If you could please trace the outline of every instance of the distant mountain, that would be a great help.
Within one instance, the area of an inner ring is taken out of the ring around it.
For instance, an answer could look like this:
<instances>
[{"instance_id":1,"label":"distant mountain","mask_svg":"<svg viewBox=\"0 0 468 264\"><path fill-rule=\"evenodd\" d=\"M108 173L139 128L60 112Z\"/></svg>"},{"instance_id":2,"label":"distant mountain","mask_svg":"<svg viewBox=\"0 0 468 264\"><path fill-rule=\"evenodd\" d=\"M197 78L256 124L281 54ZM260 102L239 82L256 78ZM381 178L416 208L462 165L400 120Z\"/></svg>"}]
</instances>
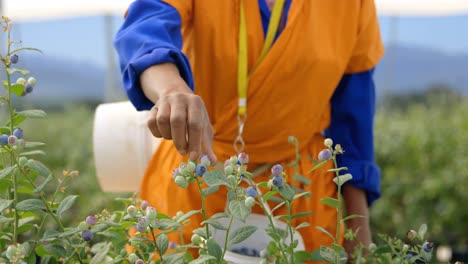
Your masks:
<instances>
[{"instance_id":1,"label":"distant mountain","mask_svg":"<svg viewBox=\"0 0 468 264\"><path fill-rule=\"evenodd\" d=\"M413 92L424 90L433 85L444 85L464 94L468 94L468 50L466 54L448 54L435 50L425 48L410 46L388 46L384 57L376 69L375 78L378 91L381 94L387 93L389 94Z\"/></svg>"},{"instance_id":2,"label":"distant mountain","mask_svg":"<svg viewBox=\"0 0 468 264\"><path fill-rule=\"evenodd\" d=\"M468 54L447 54L437 51L418 47L400 46L387 47L385 56L377 68L375 78L378 95L421 91L432 85L442 84L452 88L464 94L468 94ZM81 61L70 61L63 58L56 58L41 54L21 58L21 63L17 67L26 67L39 80L33 96L29 96L24 99L36 101L79 101L83 100L102 101L104 96L106 72L104 67ZM123 94L120 73L115 71L114 78L114 98L122 98Z\"/></svg>"}]
</instances>

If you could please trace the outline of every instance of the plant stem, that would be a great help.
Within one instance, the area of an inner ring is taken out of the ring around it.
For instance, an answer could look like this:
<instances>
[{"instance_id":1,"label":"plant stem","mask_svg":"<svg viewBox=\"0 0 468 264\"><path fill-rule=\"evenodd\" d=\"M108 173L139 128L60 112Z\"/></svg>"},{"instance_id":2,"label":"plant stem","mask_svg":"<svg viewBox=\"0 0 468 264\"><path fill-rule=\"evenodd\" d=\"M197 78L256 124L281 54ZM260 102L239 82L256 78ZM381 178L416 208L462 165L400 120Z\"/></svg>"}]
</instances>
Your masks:
<instances>
[{"instance_id":1,"label":"plant stem","mask_svg":"<svg viewBox=\"0 0 468 264\"><path fill-rule=\"evenodd\" d=\"M198 188L201 196L202 210L202 214L205 222L207 219L206 210L205 197L202 190L200 180L199 182L198 176L196 179ZM206 232L207 237L209 237L210 233L209 232L209 225L207 224L205 224Z\"/></svg>"},{"instance_id":2,"label":"plant stem","mask_svg":"<svg viewBox=\"0 0 468 264\"><path fill-rule=\"evenodd\" d=\"M337 223L335 239L335 243L338 244L341 226L342 214L342 207L341 184L340 180L339 171L335 171L336 179L337 187L338 185L337 198L339 203L339 207L337 209ZM334 167L338 168L336 157L336 153L334 153L332 159L333 159ZM339 255L336 251L335 254L335 262L339 264Z\"/></svg>"},{"instance_id":3,"label":"plant stem","mask_svg":"<svg viewBox=\"0 0 468 264\"><path fill-rule=\"evenodd\" d=\"M160 257L161 263L163 263L163 254L157 244L156 238L156 234L155 236L154 231L152 227L150 225L151 236L153 239L154 244L158 253Z\"/></svg>"},{"instance_id":4,"label":"plant stem","mask_svg":"<svg viewBox=\"0 0 468 264\"><path fill-rule=\"evenodd\" d=\"M232 213L230 219L227 229L224 243L224 247L221 259L220 260L220 261L224 259L225 254L227 250L229 234L232 224L234 217L234 216Z\"/></svg>"},{"instance_id":5,"label":"plant stem","mask_svg":"<svg viewBox=\"0 0 468 264\"><path fill-rule=\"evenodd\" d=\"M287 225L287 227L289 230L291 242L291 245L294 241L293 230L291 224L291 218L288 218ZM291 205L289 201L285 201L287 202L285 203L287 208L288 216L292 217L291 216ZM294 248L291 248L291 263L295 263L294 258Z\"/></svg>"}]
</instances>

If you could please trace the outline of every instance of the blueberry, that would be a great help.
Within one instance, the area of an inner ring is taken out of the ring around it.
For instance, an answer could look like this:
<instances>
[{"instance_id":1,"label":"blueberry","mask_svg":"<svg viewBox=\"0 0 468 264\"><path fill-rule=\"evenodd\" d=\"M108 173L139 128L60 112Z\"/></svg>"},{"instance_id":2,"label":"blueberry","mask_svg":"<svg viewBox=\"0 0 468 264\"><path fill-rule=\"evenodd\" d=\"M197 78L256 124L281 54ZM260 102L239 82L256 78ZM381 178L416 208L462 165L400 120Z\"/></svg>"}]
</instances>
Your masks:
<instances>
[{"instance_id":1,"label":"blueberry","mask_svg":"<svg viewBox=\"0 0 468 264\"><path fill-rule=\"evenodd\" d=\"M174 241L170 241L168 245L169 249L174 249L178 246L177 245Z\"/></svg>"},{"instance_id":2,"label":"blueberry","mask_svg":"<svg viewBox=\"0 0 468 264\"><path fill-rule=\"evenodd\" d=\"M324 145L327 147L331 147L333 144L333 140L329 138L326 138L324 141Z\"/></svg>"},{"instance_id":3,"label":"blueberry","mask_svg":"<svg viewBox=\"0 0 468 264\"><path fill-rule=\"evenodd\" d=\"M135 264L144 264L145 262L141 259L137 259L139 260L135 261Z\"/></svg>"},{"instance_id":4,"label":"blueberry","mask_svg":"<svg viewBox=\"0 0 468 264\"><path fill-rule=\"evenodd\" d=\"M147 216L143 216L139 218L138 222L145 230L149 225L149 221Z\"/></svg>"},{"instance_id":5,"label":"blueberry","mask_svg":"<svg viewBox=\"0 0 468 264\"><path fill-rule=\"evenodd\" d=\"M15 135L18 139L22 139L24 135L24 133L23 129L19 128L17 128L13 131L13 135Z\"/></svg>"},{"instance_id":6,"label":"blueberry","mask_svg":"<svg viewBox=\"0 0 468 264\"><path fill-rule=\"evenodd\" d=\"M245 204L248 208L252 208L255 204L255 199L252 197L247 197L245 200L244 204L245 202Z\"/></svg>"},{"instance_id":7,"label":"blueberry","mask_svg":"<svg viewBox=\"0 0 468 264\"><path fill-rule=\"evenodd\" d=\"M97 220L94 215L91 215L87 216L85 221L88 226L94 226L97 222Z\"/></svg>"},{"instance_id":8,"label":"blueberry","mask_svg":"<svg viewBox=\"0 0 468 264\"><path fill-rule=\"evenodd\" d=\"M197 245L201 243L202 241L200 236L196 234L194 234L193 236L192 234L191 241L194 245Z\"/></svg>"},{"instance_id":9,"label":"blueberry","mask_svg":"<svg viewBox=\"0 0 468 264\"><path fill-rule=\"evenodd\" d=\"M87 241L91 241L92 240L94 235L93 234L90 230L85 230L84 232L83 230L82 236L83 240Z\"/></svg>"},{"instance_id":10,"label":"blueberry","mask_svg":"<svg viewBox=\"0 0 468 264\"><path fill-rule=\"evenodd\" d=\"M151 220L157 219L157 211L154 207L148 206L145 211L145 213L148 219Z\"/></svg>"},{"instance_id":11,"label":"blueberry","mask_svg":"<svg viewBox=\"0 0 468 264\"><path fill-rule=\"evenodd\" d=\"M196 168L196 164L194 162L190 161L187 164L186 168L188 172L192 173L194 172Z\"/></svg>"},{"instance_id":12,"label":"blueberry","mask_svg":"<svg viewBox=\"0 0 468 264\"><path fill-rule=\"evenodd\" d=\"M324 161L329 160L332 158L332 153L330 149L325 149L319 152L321 153L318 154L318 158L320 161Z\"/></svg>"},{"instance_id":13,"label":"blueberry","mask_svg":"<svg viewBox=\"0 0 468 264\"><path fill-rule=\"evenodd\" d=\"M277 187L282 187L284 184L284 180L282 176L274 176L272 180L273 185Z\"/></svg>"},{"instance_id":14,"label":"blueberry","mask_svg":"<svg viewBox=\"0 0 468 264\"><path fill-rule=\"evenodd\" d=\"M185 177L181 176L177 176L175 179L175 181L176 185L182 188L187 188L188 184L187 179L186 181Z\"/></svg>"},{"instance_id":15,"label":"blueberry","mask_svg":"<svg viewBox=\"0 0 468 264\"><path fill-rule=\"evenodd\" d=\"M283 167L279 164L274 165L271 169L271 172L273 176L281 176L281 175L283 171Z\"/></svg>"},{"instance_id":16,"label":"blueberry","mask_svg":"<svg viewBox=\"0 0 468 264\"><path fill-rule=\"evenodd\" d=\"M243 152L239 154L238 157L237 156L239 162L243 165L248 163L249 162L249 158L248 154L247 154L244 152Z\"/></svg>"},{"instance_id":17,"label":"blueberry","mask_svg":"<svg viewBox=\"0 0 468 264\"><path fill-rule=\"evenodd\" d=\"M36 85L37 81L34 77L29 77L31 78L28 78L27 82L29 83L34 87Z\"/></svg>"},{"instance_id":18,"label":"blueberry","mask_svg":"<svg viewBox=\"0 0 468 264\"><path fill-rule=\"evenodd\" d=\"M10 58L10 60L11 64L15 64L18 63L19 59L19 56L17 54L13 54Z\"/></svg>"},{"instance_id":19,"label":"blueberry","mask_svg":"<svg viewBox=\"0 0 468 264\"><path fill-rule=\"evenodd\" d=\"M136 225L136 228L138 232L143 233L146 231L146 227L144 227L139 221Z\"/></svg>"},{"instance_id":20,"label":"blueberry","mask_svg":"<svg viewBox=\"0 0 468 264\"><path fill-rule=\"evenodd\" d=\"M137 210L135 206L133 205L131 205L127 207L127 211L128 215L132 216L130 217L135 217L137 213Z\"/></svg>"},{"instance_id":21,"label":"blueberry","mask_svg":"<svg viewBox=\"0 0 468 264\"><path fill-rule=\"evenodd\" d=\"M14 135L10 135L8 138L8 143L12 145L17 141L17 137Z\"/></svg>"},{"instance_id":22,"label":"blueberry","mask_svg":"<svg viewBox=\"0 0 468 264\"><path fill-rule=\"evenodd\" d=\"M4 134L0 136L0 145L3 146L8 144L8 140L9 136L5 134Z\"/></svg>"},{"instance_id":23,"label":"blueberry","mask_svg":"<svg viewBox=\"0 0 468 264\"><path fill-rule=\"evenodd\" d=\"M18 84L25 85L27 81L22 77L21 77L17 79L16 82Z\"/></svg>"},{"instance_id":24,"label":"blueberry","mask_svg":"<svg viewBox=\"0 0 468 264\"><path fill-rule=\"evenodd\" d=\"M149 203L145 200L144 199L141 203L140 207L142 210L146 210L147 206L148 208Z\"/></svg>"},{"instance_id":25,"label":"blueberry","mask_svg":"<svg viewBox=\"0 0 468 264\"><path fill-rule=\"evenodd\" d=\"M207 155L203 155L200 160L201 164L202 164L208 167L209 166L211 165L211 162L208 156Z\"/></svg>"},{"instance_id":26,"label":"blueberry","mask_svg":"<svg viewBox=\"0 0 468 264\"><path fill-rule=\"evenodd\" d=\"M173 170L172 175L173 179L175 179L175 177L179 175L179 168L177 168Z\"/></svg>"},{"instance_id":27,"label":"blueberry","mask_svg":"<svg viewBox=\"0 0 468 264\"><path fill-rule=\"evenodd\" d=\"M134 263L139 259L137 255L135 253L131 253L130 255L129 253L128 259L130 263Z\"/></svg>"},{"instance_id":28,"label":"blueberry","mask_svg":"<svg viewBox=\"0 0 468 264\"><path fill-rule=\"evenodd\" d=\"M224 167L224 171L226 175L231 175L233 172L233 168L230 164Z\"/></svg>"},{"instance_id":29,"label":"blueberry","mask_svg":"<svg viewBox=\"0 0 468 264\"><path fill-rule=\"evenodd\" d=\"M254 198L257 196L257 192L255 188L256 187L250 186L246 188L245 192L246 196Z\"/></svg>"},{"instance_id":30,"label":"blueberry","mask_svg":"<svg viewBox=\"0 0 468 264\"><path fill-rule=\"evenodd\" d=\"M16 254L17 252L17 247L14 245L9 245L7 249L5 255L6 253L6 257L11 260Z\"/></svg>"},{"instance_id":31,"label":"blueberry","mask_svg":"<svg viewBox=\"0 0 468 264\"><path fill-rule=\"evenodd\" d=\"M32 84L28 83L26 83L25 88L26 93L28 93L28 94L32 92L33 91L33 87Z\"/></svg>"},{"instance_id":32,"label":"blueberry","mask_svg":"<svg viewBox=\"0 0 468 264\"><path fill-rule=\"evenodd\" d=\"M201 164L199 164L198 166L197 164L195 171L197 176L202 177L205 173L207 169L205 165Z\"/></svg>"},{"instance_id":33,"label":"blueberry","mask_svg":"<svg viewBox=\"0 0 468 264\"><path fill-rule=\"evenodd\" d=\"M431 253L433 251L433 247L434 247L433 243L429 242L427 242L427 241L423 243L423 250L428 253Z\"/></svg>"}]
</instances>

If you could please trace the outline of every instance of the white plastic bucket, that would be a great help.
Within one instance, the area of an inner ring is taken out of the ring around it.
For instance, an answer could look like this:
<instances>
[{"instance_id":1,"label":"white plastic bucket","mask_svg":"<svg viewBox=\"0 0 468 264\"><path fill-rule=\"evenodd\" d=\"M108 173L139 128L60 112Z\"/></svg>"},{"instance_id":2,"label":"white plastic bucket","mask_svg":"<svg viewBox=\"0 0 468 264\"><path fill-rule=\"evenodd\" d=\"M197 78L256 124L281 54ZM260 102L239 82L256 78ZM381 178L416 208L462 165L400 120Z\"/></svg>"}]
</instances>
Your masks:
<instances>
[{"instance_id":1,"label":"white plastic bucket","mask_svg":"<svg viewBox=\"0 0 468 264\"><path fill-rule=\"evenodd\" d=\"M233 249L247 248L259 252L266 248L268 244L272 239L268 235L265 230L269 228L269 222L266 216L258 214L250 214L245 223L235 218L231 226L230 233L243 226L249 225L258 226L258 230L247 239L240 243L231 246L226 253L224 258L228 263L235 264L259 264L262 258L242 255L232 252ZM222 230L215 230L213 232L213 237L220 245L224 245L224 242L226 231ZM304 242L301 235L296 231L293 238L298 240L298 245L295 250L305 250ZM274 222L278 228L284 230L287 228L286 223L279 221ZM229 222L228 218L217 220L226 227Z\"/></svg>"},{"instance_id":2,"label":"white plastic bucket","mask_svg":"<svg viewBox=\"0 0 468 264\"><path fill-rule=\"evenodd\" d=\"M153 137L146 124L149 111L137 111L131 103L127 101L126 102L108 103L99 105L95 112L93 131L93 143L94 157L97 177L102 190L106 192L135 192L140 190L140 184L147 166L153 154L158 147L161 140Z\"/></svg>"}]
</instances>

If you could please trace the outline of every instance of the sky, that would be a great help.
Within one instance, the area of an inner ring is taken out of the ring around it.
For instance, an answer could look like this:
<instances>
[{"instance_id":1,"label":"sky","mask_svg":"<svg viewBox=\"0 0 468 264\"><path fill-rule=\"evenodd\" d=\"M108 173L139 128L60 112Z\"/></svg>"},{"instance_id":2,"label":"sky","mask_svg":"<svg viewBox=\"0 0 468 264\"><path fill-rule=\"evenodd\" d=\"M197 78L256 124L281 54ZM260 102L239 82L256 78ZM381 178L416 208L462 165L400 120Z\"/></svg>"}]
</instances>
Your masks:
<instances>
[{"instance_id":1,"label":"sky","mask_svg":"<svg viewBox=\"0 0 468 264\"><path fill-rule=\"evenodd\" d=\"M19 23L14 25L14 38L23 40L24 45L38 48L48 55L87 62L100 65L105 65L109 42L105 33L104 18L97 16L85 17L37 22ZM464 53L468 55L468 15L462 16L436 17L379 17L382 37L385 45L389 45L393 43L430 48L452 54ZM122 24L122 17L113 17L114 34Z\"/></svg>"}]
</instances>

